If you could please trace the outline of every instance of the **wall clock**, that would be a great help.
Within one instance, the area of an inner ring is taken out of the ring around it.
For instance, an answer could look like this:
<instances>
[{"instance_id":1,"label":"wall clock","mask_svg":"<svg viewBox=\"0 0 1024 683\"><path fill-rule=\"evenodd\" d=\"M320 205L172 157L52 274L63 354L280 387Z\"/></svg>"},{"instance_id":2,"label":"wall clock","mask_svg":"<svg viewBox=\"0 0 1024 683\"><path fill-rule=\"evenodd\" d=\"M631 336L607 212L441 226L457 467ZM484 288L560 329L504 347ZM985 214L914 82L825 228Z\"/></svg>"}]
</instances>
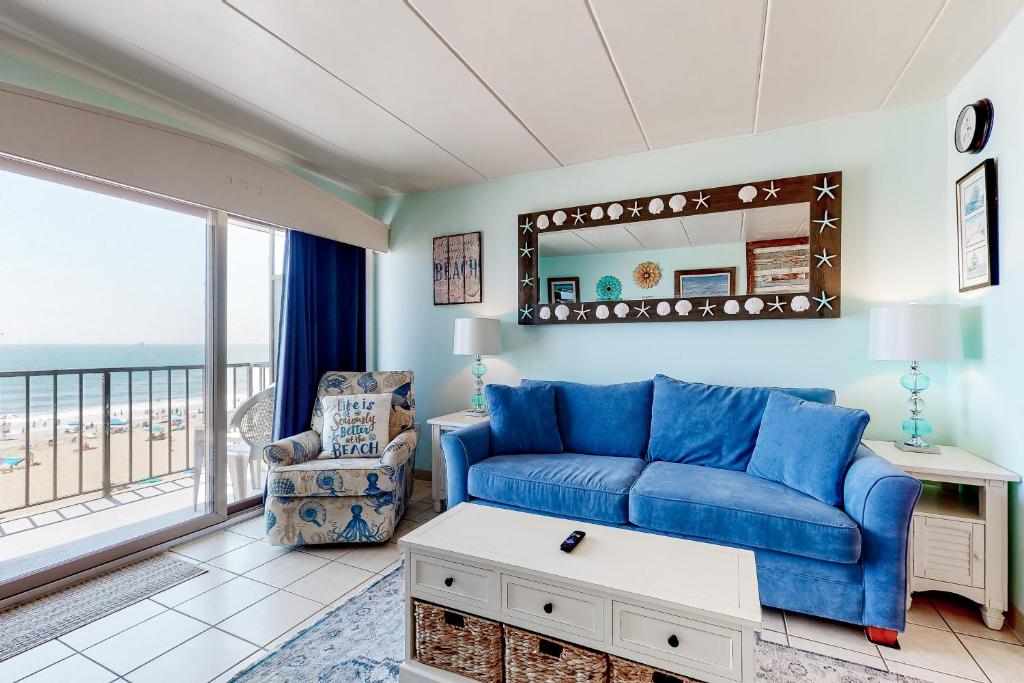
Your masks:
<instances>
[{"instance_id":1,"label":"wall clock","mask_svg":"<svg viewBox=\"0 0 1024 683\"><path fill-rule=\"evenodd\" d=\"M962 153L976 153L983 149L991 132L993 113L992 102L985 98L964 107L960 113L955 126L954 135L955 148Z\"/></svg>"}]
</instances>

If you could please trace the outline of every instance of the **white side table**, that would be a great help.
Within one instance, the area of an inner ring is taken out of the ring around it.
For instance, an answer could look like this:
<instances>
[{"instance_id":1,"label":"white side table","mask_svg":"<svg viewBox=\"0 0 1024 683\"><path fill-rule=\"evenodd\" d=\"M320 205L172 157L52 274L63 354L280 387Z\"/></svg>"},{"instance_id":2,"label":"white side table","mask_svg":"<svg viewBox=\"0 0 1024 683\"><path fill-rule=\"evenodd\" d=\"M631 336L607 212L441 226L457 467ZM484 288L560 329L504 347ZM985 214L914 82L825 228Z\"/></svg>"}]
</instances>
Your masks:
<instances>
[{"instance_id":1,"label":"white side table","mask_svg":"<svg viewBox=\"0 0 1024 683\"><path fill-rule=\"evenodd\" d=\"M1008 604L1008 483L1022 481L1019 475L959 448L943 445L939 454L904 452L888 441L864 441L868 447L907 473L925 483L924 491L914 510L908 552L909 591L941 590L961 595L979 604L982 619L989 628L998 630L1002 628Z\"/></svg>"},{"instance_id":2,"label":"white side table","mask_svg":"<svg viewBox=\"0 0 1024 683\"><path fill-rule=\"evenodd\" d=\"M472 416L463 410L430 419L426 422L431 426L432 464L432 498L434 511L439 513L443 510L446 497L446 472L445 463L441 446L441 434L477 423L488 420L488 416Z\"/></svg>"}]
</instances>

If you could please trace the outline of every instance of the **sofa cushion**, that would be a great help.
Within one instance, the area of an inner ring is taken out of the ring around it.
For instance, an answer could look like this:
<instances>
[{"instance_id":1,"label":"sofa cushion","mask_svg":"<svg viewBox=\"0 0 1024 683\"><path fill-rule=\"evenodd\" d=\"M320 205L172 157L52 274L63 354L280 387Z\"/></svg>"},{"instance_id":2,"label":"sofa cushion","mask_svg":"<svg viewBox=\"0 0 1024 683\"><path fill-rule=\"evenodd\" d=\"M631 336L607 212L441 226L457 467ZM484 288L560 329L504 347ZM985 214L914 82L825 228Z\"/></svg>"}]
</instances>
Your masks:
<instances>
[{"instance_id":1,"label":"sofa cushion","mask_svg":"<svg viewBox=\"0 0 1024 683\"><path fill-rule=\"evenodd\" d=\"M375 495L394 491L398 485L397 468L382 464L380 460L361 457L339 458L324 457L293 465L271 467L267 476L268 495L281 497L300 496L350 496Z\"/></svg>"},{"instance_id":2,"label":"sofa cushion","mask_svg":"<svg viewBox=\"0 0 1024 683\"><path fill-rule=\"evenodd\" d=\"M523 454L494 456L470 466L468 480L468 493L472 497L518 507L556 514L615 523L628 522L628 496L630 487L640 474L646 464L642 459L569 453L555 454Z\"/></svg>"},{"instance_id":3,"label":"sofa cushion","mask_svg":"<svg viewBox=\"0 0 1024 683\"><path fill-rule=\"evenodd\" d=\"M486 399L490 411L491 451L495 454L524 453L559 453L564 451L557 424L554 389L548 386L514 387L492 384L485 386Z\"/></svg>"},{"instance_id":4,"label":"sofa cushion","mask_svg":"<svg viewBox=\"0 0 1024 683\"><path fill-rule=\"evenodd\" d=\"M646 468L634 485L629 497L629 521L639 526L660 531L772 550L817 559L841 563L856 563L860 557L861 539L859 528L845 512L778 483L758 478L747 473L680 463L654 462Z\"/></svg>"},{"instance_id":5,"label":"sofa cushion","mask_svg":"<svg viewBox=\"0 0 1024 683\"><path fill-rule=\"evenodd\" d=\"M559 381L544 381L523 379L523 386L550 386L554 388L558 426L565 451L599 455L643 458L647 451L650 429L653 380L609 385L596 385Z\"/></svg>"},{"instance_id":6,"label":"sofa cushion","mask_svg":"<svg viewBox=\"0 0 1024 683\"><path fill-rule=\"evenodd\" d=\"M654 380L650 443L648 449L648 460L694 464L734 470L745 470L755 444L762 416L772 388L764 387L735 387L683 382L663 375L657 375ZM778 390L811 401L834 403L835 393L825 389L786 389Z\"/></svg>"},{"instance_id":7,"label":"sofa cushion","mask_svg":"<svg viewBox=\"0 0 1024 683\"><path fill-rule=\"evenodd\" d=\"M765 409L754 450L747 468L749 474L783 484L833 506L840 506L843 501L843 489L846 471L869 421L867 411L811 403L780 392L772 392Z\"/></svg>"}]
</instances>

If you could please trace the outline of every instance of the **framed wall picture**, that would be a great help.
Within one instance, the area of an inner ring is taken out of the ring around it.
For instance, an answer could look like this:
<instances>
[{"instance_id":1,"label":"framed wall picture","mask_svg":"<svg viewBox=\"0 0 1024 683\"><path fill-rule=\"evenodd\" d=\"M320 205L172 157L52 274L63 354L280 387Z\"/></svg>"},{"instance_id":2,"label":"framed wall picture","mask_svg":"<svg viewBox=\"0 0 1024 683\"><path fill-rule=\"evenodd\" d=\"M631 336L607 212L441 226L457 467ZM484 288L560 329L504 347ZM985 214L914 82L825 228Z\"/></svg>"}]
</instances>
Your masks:
<instances>
[{"instance_id":1,"label":"framed wall picture","mask_svg":"<svg viewBox=\"0 0 1024 683\"><path fill-rule=\"evenodd\" d=\"M746 242L746 264L747 294L757 294L801 293L809 291L810 279L809 237L778 239Z\"/></svg>"},{"instance_id":2,"label":"framed wall picture","mask_svg":"<svg viewBox=\"0 0 1024 683\"><path fill-rule=\"evenodd\" d=\"M719 268L712 268L681 270L674 271L674 282L675 294L676 298L722 296L730 296L735 294L736 282L736 267L721 267Z\"/></svg>"},{"instance_id":3,"label":"framed wall picture","mask_svg":"<svg viewBox=\"0 0 1024 683\"><path fill-rule=\"evenodd\" d=\"M998 200L995 160L987 159L962 177L956 182L959 291L962 292L998 284L997 204Z\"/></svg>"},{"instance_id":4,"label":"framed wall picture","mask_svg":"<svg viewBox=\"0 0 1024 683\"><path fill-rule=\"evenodd\" d=\"M433 288L435 305L444 305L482 302L482 232L473 232L433 238Z\"/></svg>"},{"instance_id":5,"label":"framed wall picture","mask_svg":"<svg viewBox=\"0 0 1024 683\"><path fill-rule=\"evenodd\" d=\"M574 276L567 277L550 277L547 279L548 287L548 303L553 305L562 304L577 303L580 301L579 288L579 278Z\"/></svg>"}]
</instances>

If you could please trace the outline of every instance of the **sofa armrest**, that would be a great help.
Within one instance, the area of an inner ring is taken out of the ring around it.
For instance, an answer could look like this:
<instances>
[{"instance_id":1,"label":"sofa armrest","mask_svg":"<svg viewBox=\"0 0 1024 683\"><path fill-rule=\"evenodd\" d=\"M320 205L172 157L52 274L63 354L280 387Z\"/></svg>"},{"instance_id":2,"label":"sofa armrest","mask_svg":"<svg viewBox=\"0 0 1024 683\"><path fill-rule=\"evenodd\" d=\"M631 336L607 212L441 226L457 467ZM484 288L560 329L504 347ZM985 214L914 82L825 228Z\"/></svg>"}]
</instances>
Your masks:
<instances>
[{"instance_id":1,"label":"sofa armrest","mask_svg":"<svg viewBox=\"0 0 1024 683\"><path fill-rule=\"evenodd\" d=\"M490 456L490 426L488 422L481 422L442 435L441 443L446 465L447 505L449 509L460 503L468 500L468 492L467 488L469 469L472 465Z\"/></svg>"},{"instance_id":2,"label":"sofa armrest","mask_svg":"<svg viewBox=\"0 0 1024 683\"><path fill-rule=\"evenodd\" d=\"M409 460L415 452L418 441L418 434L415 429L411 428L399 433L387 446L384 450L380 459L382 464L394 467L400 466Z\"/></svg>"},{"instance_id":3,"label":"sofa armrest","mask_svg":"<svg viewBox=\"0 0 1024 683\"><path fill-rule=\"evenodd\" d=\"M864 625L903 631L905 626L907 582L907 561L908 539L913 510L922 489L921 482L907 474L862 444L856 453L847 473L844 486L844 509L860 528L862 543L861 559L864 577Z\"/></svg>"},{"instance_id":4,"label":"sofa armrest","mask_svg":"<svg viewBox=\"0 0 1024 683\"><path fill-rule=\"evenodd\" d=\"M316 458L321 450L321 439L319 433L314 430L308 430L297 435L278 440L267 445L264 449L263 456L266 463L272 466L281 466L297 464Z\"/></svg>"}]
</instances>

